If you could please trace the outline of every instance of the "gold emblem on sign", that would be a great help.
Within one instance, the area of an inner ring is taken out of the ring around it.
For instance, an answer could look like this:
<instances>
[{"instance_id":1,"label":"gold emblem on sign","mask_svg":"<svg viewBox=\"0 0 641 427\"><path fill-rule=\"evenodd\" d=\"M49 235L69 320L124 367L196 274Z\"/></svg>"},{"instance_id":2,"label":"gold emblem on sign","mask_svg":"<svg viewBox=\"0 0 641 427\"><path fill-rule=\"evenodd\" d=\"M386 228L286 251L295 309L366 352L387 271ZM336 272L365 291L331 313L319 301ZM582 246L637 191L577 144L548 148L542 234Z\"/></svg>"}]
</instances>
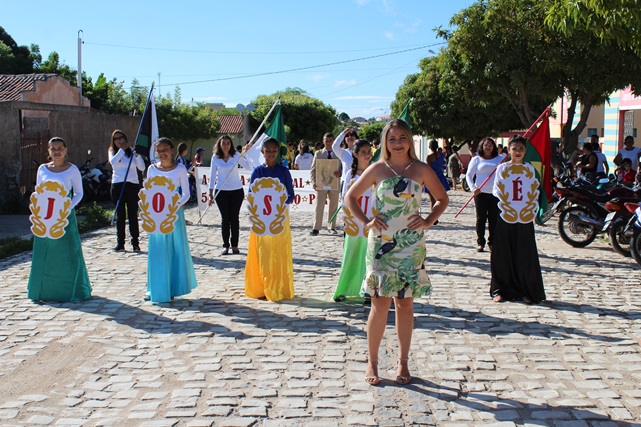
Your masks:
<instances>
[{"instance_id":1,"label":"gold emblem on sign","mask_svg":"<svg viewBox=\"0 0 641 427\"><path fill-rule=\"evenodd\" d=\"M267 230L267 226L258 211L259 207L255 202L255 194L262 189L272 189L280 194L278 203L274 206L276 213L274 220L269 225L269 231L271 235L280 235L284 230L284 222L286 218L287 205L285 203L287 199L287 195L286 190L282 183L278 180L273 178L261 178L254 181L250 186L250 193L246 196L249 203L248 208L250 213L249 218L252 225L252 231L258 235L264 235Z\"/></svg>"},{"instance_id":2,"label":"gold emblem on sign","mask_svg":"<svg viewBox=\"0 0 641 427\"><path fill-rule=\"evenodd\" d=\"M144 181L144 189L149 190L156 186L166 187L170 191L174 193L167 207L168 211L166 218L160 223L160 232L163 234L171 233L174 229L174 225L177 218L176 212L181 208L178 203L180 196L176 191L176 187L170 179L164 176L158 175ZM140 217L142 221L141 227L147 232L152 233L156 230L156 223L150 214L150 202L147 201L147 193L144 191L140 191L139 196L140 197L139 206L141 210Z\"/></svg>"},{"instance_id":3,"label":"gold emblem on sign","mask_svg":"<svg viewBox=\"0 0 641 427\"><path fill-rule=\"evenodd\" d=\"M68 196L68 190L60 183L56 181L45 181L38 185L35 189L30 198L30 210L33 214L29 217L33 225L31 229L34 235L40 237L49 237L57 239L63 236L65 232L65 228L68 223L67 219L70 213L71 200ZM66 199L63 203L63 208L59 210L59 217L49 231L49 235L47 235L47 228L42 218L41 212L42 208L39 204L38 194L41 195L47 191L51 191Z\"/></svg>"},{"instance_id":4,"label":"gold emblem on sign","mask_svg":"<svg viewBox=\"0 0 641 427\"><path fill-rule=\"evenodd\" d=\"M499 202L499 207L502 212L502 216L505 221L509 223L515 223L519 219L524 223L531 222L536 217L538 181L531 182L529 191L525 194L526 200L524 207L519 212L515 209L509 199L510 194L505 187L505 183L501 182L497 183ZM524 175L529 181L535 178L534 172L524 164L513 164L503 170L499 178L507 179L511 176L516 175Z\"/></svg>"}]
</instances>

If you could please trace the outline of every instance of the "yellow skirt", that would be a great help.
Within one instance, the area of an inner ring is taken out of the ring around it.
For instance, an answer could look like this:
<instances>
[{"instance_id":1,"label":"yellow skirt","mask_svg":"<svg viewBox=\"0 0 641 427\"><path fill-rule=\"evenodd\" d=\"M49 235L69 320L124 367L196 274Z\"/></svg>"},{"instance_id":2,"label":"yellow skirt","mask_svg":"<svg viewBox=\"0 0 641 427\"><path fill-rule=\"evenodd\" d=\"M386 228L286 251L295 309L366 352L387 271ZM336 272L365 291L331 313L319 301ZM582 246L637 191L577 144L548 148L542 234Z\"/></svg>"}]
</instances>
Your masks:
<instances>
[{"instance_id":1,"label":"yellow skirt","mask_svg":"<svg viewBox=\"0 0 641 427\"><path fill-rule=\"evenodd\" d=\"M247 297L254 298L265 298L270 301L279 301L294 298L292 242L289 217L285 221L284 231L279 236L258 236L254 233L250 232L245 271L245 292Z\"/></svg>"}]
</instances>

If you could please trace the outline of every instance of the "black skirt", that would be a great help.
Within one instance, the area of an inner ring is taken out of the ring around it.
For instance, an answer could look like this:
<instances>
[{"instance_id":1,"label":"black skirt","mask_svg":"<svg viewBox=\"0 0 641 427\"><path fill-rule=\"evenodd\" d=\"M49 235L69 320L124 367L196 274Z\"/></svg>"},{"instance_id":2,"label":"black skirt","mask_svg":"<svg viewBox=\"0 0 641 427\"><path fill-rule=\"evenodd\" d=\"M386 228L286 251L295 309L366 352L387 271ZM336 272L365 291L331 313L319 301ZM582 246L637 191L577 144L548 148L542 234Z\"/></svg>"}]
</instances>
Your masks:
<instances>
[{"instance_id":1,"label":"black skirt","mask_svg":"<svg viewBox=\"0 0 641 427\"><path fill-rule=\"evenodd\" d=\"M518 223L507 223L499 217L494 234L494 239L491 256L491 280L490 293L492 297L500 295L504 300L519 300L525 297L532 301L532 303L537 303L546 299L536 243L533 223L524 224Z\"/></svg>"}]
</instances>

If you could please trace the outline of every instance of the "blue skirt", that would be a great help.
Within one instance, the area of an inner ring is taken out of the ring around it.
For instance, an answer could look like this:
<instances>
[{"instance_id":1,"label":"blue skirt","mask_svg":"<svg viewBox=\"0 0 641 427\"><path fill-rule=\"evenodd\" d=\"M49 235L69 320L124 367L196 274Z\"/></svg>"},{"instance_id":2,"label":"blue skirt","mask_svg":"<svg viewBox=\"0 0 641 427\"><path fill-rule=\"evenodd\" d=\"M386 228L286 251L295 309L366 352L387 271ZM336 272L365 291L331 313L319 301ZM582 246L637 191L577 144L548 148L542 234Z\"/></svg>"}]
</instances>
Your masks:
<instances>
[{"instance_id":1,"label":"blue skirt","mask_svg":"<svg viewBox=\"0 0 641 427\"><path fill-rule=\"evenodd\" d=\"M174 297L190 293L197 285L193 263L188 243L184 215L184 211L181 207L177 212L178 218L175 223L175 230L168 234L150 234L148 248L148 293L151 302L165 303L170 301Z\"/></svg>"}]
</instances>

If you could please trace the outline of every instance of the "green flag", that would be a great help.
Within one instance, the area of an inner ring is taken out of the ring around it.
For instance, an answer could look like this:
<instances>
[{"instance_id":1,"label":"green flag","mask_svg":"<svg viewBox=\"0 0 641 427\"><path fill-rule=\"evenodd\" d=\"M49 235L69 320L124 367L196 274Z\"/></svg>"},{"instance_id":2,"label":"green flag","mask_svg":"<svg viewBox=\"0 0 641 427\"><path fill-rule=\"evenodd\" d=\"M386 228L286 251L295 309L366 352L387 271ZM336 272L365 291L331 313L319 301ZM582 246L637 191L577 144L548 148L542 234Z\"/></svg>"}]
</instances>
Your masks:
<instances>
[{"instance_id":1,"label":"green flag","mask_svg":"<svg viewBox=\"0 0 641 427\"><path fill-rule=\"evenodd\" d=\"M411 102L412 102L412 98L410 98L403 109L399 117L397 118L404 120L411 128L410 115L410 110L409 110Z\"/></svg>"},{"instance_id":2,"label":"green flag","mask_svg":"<svg viewBox=\"0 0 641 427\"><path fill-rule=\"evenodd\" d=\"M277 163L280 164L282 163L282 158L286 156L288 152L286 137L286 133L283 121L281 108L280 101L276 108L273 120L271 122L268 128L266 129L265 134L277 140L279 144L279 153L277 159Z\"/></svg>"}]
</instances>

